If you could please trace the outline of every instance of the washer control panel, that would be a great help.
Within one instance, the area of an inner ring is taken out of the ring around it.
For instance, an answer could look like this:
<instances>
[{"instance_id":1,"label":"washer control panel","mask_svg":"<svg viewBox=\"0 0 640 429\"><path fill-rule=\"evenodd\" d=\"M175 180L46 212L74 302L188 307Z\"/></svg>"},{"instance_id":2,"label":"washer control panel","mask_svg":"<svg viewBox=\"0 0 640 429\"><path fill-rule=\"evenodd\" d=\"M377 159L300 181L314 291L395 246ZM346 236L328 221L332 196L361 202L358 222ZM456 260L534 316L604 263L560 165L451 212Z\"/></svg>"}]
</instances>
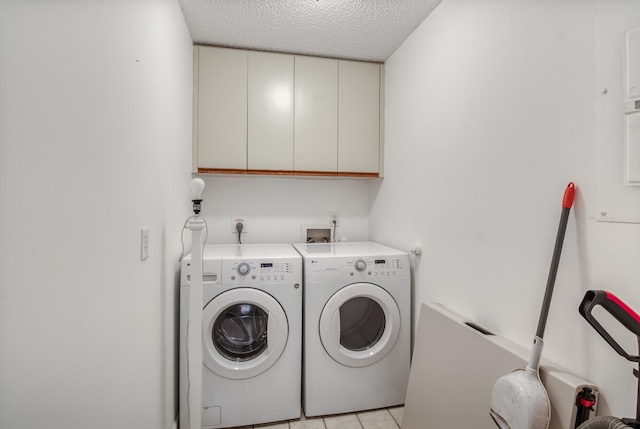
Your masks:
<instances>
[{"instance_id":1,"label":"washer control panel","mask_svg":"<svg viewBox=\"0 0 640 429\"><path fill-rule=\"evenodd\" d=\"M293 282L299 282L301 277L301 265L300 261L288 259L274 259L270 260L233 260L223 261L223 282L240 283L253 283L257 284L270 283Z\"/></svg>"}]
</instances>

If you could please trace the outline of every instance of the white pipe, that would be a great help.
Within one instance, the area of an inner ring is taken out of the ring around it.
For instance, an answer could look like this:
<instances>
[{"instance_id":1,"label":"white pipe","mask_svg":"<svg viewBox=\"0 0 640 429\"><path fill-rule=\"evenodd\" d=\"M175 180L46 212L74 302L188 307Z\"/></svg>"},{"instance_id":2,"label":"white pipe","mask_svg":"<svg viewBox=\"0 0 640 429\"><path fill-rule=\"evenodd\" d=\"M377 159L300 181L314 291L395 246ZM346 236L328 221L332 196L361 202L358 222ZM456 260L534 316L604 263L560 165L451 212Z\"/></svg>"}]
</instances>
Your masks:
<instances>
[{"instance_id":1,"label":"white pipe","mask_svg":"<svg viewBox=\"0 0 640 429\"><path fill-rule=\"evenodd\" d=\"M619 419L615 417L611 416L600 416L588 420L582 423L577 429L633 429L632 427L627 425Z\"/></svg>"},{"instance_id":2,"label":"white pipe","mask_svg":"<svg viewBox=\"0 0 640 429\"><path fill-rule=\"evenodd\" d=\"M544 343L541 337L535 336L527 365L527 368L531 369L537 372L539 369L539 364Z\"/></svg>"},{"instance_id":3,"label":"white pipe","mask_svg":"<svg viewBox=\"0 0 640 429\"><path fill-rule=\"evenodd\" d=\"M189 413L190 429L201 429L202 389L203 354L202 349L202 312L203 300L202 277L202 232L205 226L204 220L197 214L188 221L188 227L192 232L192 243L189 300L188 350L189 386Z\"/></svg>"}]
</instances>

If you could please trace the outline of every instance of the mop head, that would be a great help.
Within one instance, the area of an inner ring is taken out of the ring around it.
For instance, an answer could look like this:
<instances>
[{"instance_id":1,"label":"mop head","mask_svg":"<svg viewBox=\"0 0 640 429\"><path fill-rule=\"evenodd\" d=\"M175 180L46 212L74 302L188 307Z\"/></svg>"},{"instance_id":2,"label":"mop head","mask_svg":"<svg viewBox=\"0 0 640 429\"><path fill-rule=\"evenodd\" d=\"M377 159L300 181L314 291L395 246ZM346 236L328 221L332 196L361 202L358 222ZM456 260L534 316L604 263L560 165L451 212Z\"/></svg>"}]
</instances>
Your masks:
<instances>
[{"instance_id":1,"label":"mop head","mask_svg":"<svg viewBox=\"0 0 640 429\"><path fill-rule=\"evenodd\" d=\"M550 404L546 390L540 381L537 371L528 368L516 370L498 379L494 386L491 400L490 415L500 429L548 429L550 417Z\"/></svg>"}]
</instances>

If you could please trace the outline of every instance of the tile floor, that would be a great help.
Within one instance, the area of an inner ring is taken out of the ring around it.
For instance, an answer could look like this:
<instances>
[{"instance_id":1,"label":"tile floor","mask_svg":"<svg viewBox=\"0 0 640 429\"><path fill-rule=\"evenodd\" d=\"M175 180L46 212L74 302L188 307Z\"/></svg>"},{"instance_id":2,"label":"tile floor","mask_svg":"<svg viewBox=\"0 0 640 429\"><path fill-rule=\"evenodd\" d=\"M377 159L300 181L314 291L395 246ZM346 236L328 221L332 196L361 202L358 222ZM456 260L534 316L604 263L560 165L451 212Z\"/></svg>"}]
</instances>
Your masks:
<instances>
[{"instance_id":1,"label":"tile floor","mask_svg":"<svg viewBox=\"0 0 640 429\"><path fill-rule=\"evenodd\" d=\"M349 414L334 415L334 416L302 418L288 421L261 425L243 427L238 429L249 429L253 428L258 429L397 429L401 427L402 418L404 407L400 406L391 408L360 412Z\"/></svg>"}]
</instances>

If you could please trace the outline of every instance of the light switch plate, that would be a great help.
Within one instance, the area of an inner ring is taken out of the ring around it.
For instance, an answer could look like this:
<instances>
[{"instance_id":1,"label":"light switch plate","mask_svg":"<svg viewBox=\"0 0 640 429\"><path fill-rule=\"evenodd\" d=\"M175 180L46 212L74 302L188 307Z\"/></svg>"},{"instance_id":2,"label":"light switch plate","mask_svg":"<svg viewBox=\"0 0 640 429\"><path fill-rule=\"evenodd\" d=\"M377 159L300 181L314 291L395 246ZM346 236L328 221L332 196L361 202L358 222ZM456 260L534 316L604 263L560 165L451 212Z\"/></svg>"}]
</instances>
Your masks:
<instances>
[{"instance_id":1,"label":"light switch plate","mask_svg":"<svg viewBox=\"0 0 640 429\"><path fill-rule=\"evenodd\" d=\"M147 227L143 227L145 228L141 228L140 257L140 261L144 261L148 258L149 254L149 228Z\"/></svg>"}]
</instances>

